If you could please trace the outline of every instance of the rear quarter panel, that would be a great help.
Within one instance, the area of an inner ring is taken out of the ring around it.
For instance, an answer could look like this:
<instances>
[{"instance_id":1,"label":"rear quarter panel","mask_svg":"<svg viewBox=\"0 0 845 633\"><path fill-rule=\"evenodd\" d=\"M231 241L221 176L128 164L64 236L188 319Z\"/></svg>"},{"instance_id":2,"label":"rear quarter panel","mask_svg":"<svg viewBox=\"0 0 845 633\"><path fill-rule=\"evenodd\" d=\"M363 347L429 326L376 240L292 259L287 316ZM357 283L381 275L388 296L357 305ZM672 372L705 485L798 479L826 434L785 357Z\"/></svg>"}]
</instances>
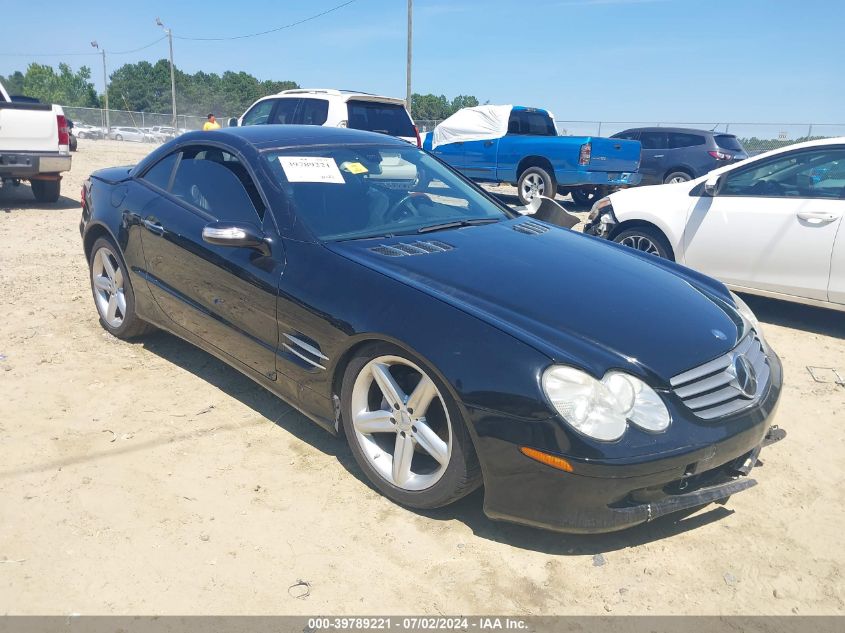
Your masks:
<instances>
[{"instance_id":1,"label":"rear quarter panel","mask_svg":"<svg viewBox=\"0 0 845 633\"><path fill-rule=\"evenodd\" d=\"M614 214L620 225L629 222L643 222L654 225L666 236L676 256L676 261L683 263L683 246L687 220L690 208L699 198L688 195L691 189L690 182L671 185L652 185L618 191L610 196Z\"/></svg>"}]
</instances>

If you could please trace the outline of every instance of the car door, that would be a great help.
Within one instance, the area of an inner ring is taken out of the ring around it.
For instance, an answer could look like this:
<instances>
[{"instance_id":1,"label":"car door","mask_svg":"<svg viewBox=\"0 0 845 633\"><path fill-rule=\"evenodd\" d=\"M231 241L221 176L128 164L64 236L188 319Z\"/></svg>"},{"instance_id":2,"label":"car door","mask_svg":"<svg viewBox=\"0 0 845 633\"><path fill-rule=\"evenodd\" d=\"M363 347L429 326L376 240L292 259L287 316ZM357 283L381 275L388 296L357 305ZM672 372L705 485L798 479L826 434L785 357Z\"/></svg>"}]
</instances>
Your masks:
<instances>
[{"instance_id":1,"label":"car door","mask_svg":"<svg viewBox=\"0 0 845 633\"><path fill-rule=\"evenodd\" d=\"M666 154L668 147L668 136L666 132L658 131L642 131L640 134L640 140L642 148L641 152L640 173L643 175L642 184L662 184L665 167Z\"/></svg>"},{"instance_id":2,"label":"car door","mask_svg":"<svg viewBox=\"0 0 845 633\"><path fill-rule=\"evenodd\" d=\"M496 176L498 147L501 139L487 139L476 141L465 141L463 144L463 167L462 171L469 177L479 180L495 180Z\"/></svg>"},{"instance_id":3,"label":"car door","mask_svg":"<svg viewBox=\"0 0 845 633\"><path fill-rule=\"evenodd\" d=\"M205 242L202 237L203 227L212 222L248 223L271 237L277 232L256 182L242 159L229 150L210 145L189 145L169 156L140 177L140 181L160 193L139 212L145 229L142 239L149 288L157 304L174 325L203 340L255 371L270 377L275 376L275 352L277 345L276 296L284 259L279 253L269 256L251 248L220 246Z\"/></svg>"},{"instance_id":4,"label":"car door","mask_svg":"<svg viewBox=\"0 0 845 633\"><path fill-rule=\"evenodd\" d=\"M828 301L835 303L845 305L845 220L841 220L839 230L835 239L831 261L831 270L828 288ZM842 205L845 206L845 201L842 201Z\"/></svg>"},{"instance_id":5,"label":"car door","mask_svg":"<svg viewBox=\"0 0 845 633\"><path fill-rule=\"evenodd\" d=\"M684 263L732 285L819 300L827 300L834 243L842 220L845 191L845 147L825 147L795 150L746 165L741 164L721 176L720 189L715 197L694 197L684 236Z\"/></svg>"}]
</instances>

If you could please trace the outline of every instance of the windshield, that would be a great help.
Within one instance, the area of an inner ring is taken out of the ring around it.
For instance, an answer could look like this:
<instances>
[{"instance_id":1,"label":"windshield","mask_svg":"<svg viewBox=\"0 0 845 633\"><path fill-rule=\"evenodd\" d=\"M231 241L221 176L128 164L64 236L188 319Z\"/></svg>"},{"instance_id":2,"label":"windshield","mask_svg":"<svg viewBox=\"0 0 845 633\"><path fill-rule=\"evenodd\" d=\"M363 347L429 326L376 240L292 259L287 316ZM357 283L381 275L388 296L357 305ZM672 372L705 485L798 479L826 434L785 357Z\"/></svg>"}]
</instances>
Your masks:
<instances>
[{"instance_id":1,"label":"windshield","mask_svg":"<svg viewBox=\"0 0 845 633\"><path fill-rule=\"evenodd\" d=\"M296 214L319 239L328 241L445 230L475 223L495 222L511 217L510 212L490 199L426 153L414 147L344 146L328 148L303 148L268 152L264 154L271 173L292 203Z\"/></svg>"}]
</instances>

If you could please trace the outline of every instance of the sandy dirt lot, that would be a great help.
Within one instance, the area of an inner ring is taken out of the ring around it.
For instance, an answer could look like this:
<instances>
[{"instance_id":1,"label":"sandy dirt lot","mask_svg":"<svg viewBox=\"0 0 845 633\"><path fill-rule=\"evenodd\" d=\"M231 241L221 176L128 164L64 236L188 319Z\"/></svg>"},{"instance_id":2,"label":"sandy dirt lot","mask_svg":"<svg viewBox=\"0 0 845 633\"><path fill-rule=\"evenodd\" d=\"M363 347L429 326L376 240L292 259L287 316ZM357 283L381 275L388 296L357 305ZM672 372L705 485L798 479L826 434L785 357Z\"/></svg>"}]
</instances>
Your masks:
<instances>
[{"instance_id":1,"label":"sandy dirt lot","mask_svg":"<svg viewBox=\"0 0 845 633\"><path fill-rule=\"evenodd\" d=\"M82 140L58 205L38 205L26 185L0 191L0 554L0 614L484 614L843 614L845 608L842 531L845 520L845 387L812 382L806 365L845 368L845 314L750 298L765 327L765 333L784 361L786 385L777 421L789 434L786 440L765 450L754 474L760 485L722 505L608 536L574 537L492 522L482 514L480 490L452 507L433 512L410 512L391 503L366 485L346 446L221 362L167 334L155 334L138 343L123 343L107 335L97 323L78 232L80 184L93 169L136 162L150 146Z\"/></svg>"}]
</instances>

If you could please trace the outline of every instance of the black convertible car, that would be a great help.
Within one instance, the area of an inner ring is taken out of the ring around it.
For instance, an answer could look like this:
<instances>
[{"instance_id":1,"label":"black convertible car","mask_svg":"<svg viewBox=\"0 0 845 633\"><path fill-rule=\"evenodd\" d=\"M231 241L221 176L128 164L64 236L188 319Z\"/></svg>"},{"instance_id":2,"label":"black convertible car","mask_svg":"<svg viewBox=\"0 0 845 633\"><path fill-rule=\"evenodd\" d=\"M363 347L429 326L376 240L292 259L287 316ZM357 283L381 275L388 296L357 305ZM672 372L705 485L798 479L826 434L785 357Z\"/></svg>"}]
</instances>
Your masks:
<instances>
[{"instance_id":1,"label":"black convertible car","mask_svg":"<svg viewBox=\"0 0 845 633\"><path fill-rule=\"evenodd\" d=\"M484 510L489 517L568 531L612 531L725 498L756 483L747 477L762 446L776 438L769 428L781 390L782 368L747 306L720 283L675 264L518 214L425 152L392 137L355 130L292 126L256 126L184 135L158 148L134 168L111 168L94 173L83 187L81 230L96 308L104 328L119 338L131 338L155 327L171 331L225 361L284 399L332 433L345 433L357 462L375 486L393 501L415 508L443 507L484 484Z\"/></svg>"}]
</instances>

